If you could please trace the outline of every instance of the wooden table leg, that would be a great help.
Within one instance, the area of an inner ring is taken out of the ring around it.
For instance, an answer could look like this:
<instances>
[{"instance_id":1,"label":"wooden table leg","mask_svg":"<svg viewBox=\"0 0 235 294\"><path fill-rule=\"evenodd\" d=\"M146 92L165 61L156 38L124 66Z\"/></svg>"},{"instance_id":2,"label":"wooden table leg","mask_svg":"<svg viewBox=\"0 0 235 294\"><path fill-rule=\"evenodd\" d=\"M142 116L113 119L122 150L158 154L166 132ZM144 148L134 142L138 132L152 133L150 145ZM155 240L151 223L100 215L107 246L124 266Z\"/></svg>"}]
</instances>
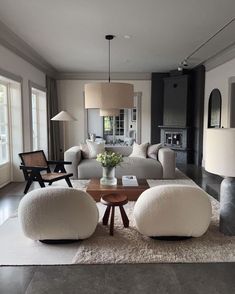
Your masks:
<instances>
[{"instance_id":1,"label":"wooden table leg","mask_svg":"<svg viewBox=\"0 0 235 294\"><path fill-rule=\"evenodd\" d=\"M124 206L119 206L121 214L121 215L123 222L124 227L129 227L129 220L123 207Z\"/></svg>"},{"instance_id":2,"label":"wooden table leg","mask_svg":"<svg viewBox=\"0 0 235 294\"><path fill-rule=\"evenodd\" d=\"M110 235L113 235L114 229L114 220L115 210L115 206L112 206L111 218L110 227Z\"/></svg>"},{"instance_id":3,"label":"wooden table leg","mask_svg":"<svg viewBox=\"0 0 235 294\"><path fill-rule=\"evenodd\" d=\"M110 214L110 210L111 206L107 206L107 207L104 214L103 219L103 225L107 225L108 223L109 216Z\"/></svg>"}]
</instances>

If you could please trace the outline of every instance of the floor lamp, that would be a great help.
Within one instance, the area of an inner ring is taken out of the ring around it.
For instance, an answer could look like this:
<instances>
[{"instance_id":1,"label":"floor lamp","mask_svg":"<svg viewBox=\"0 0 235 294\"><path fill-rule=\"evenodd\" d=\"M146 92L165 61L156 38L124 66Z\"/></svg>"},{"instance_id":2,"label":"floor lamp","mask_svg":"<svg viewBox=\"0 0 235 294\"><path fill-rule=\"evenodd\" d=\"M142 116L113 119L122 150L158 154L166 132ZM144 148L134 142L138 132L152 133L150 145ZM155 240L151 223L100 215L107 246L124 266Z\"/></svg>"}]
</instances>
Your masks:
<instances>
[{"instance_id":1,"label":"floor lamp","mask_svg":"<svg viewBox=\"0 0 235 294\"><path fill-rule=\"evenodd\" d=\"M63 149L64 153L66 149L66 145L65 130L66 132L65 128L65 125L66 121L76 121L76 119L69 114L69 113L65 111L62 111L57 114L57 115L50 119L53 121L61 121L63 124Z\"/></svg>"},{"instance_id":2,"label":"floor lamp","mask_svg":"<svg viewBox=\"0 0 235 294\"><path fill-rule=\"evenodd\" d=\"M216 128L207 129L206 136L206 144L205 165L205 169L209 172L222 176L224 179L221 184L220 193L220 231L226 235L235 235L235 128L222 128L214 129Z\"/></svg>"}]
</instances>

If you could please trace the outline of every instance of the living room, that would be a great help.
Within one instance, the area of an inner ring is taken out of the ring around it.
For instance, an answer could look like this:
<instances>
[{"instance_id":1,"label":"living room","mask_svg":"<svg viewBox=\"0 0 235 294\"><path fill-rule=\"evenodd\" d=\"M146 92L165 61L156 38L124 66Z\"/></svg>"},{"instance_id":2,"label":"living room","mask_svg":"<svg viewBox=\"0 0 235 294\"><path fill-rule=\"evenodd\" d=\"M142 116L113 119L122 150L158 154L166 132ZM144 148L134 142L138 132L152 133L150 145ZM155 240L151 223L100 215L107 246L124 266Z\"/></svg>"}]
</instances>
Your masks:
<instances>
[{"instance_id":1,"label":"living room","mask_svg":"<svg viewBox=\"0 0 235 294\"><path fill-rule=\"evenodd\" d=\"M175 1L100 1L32 1L0 0L0 249L0 293L233 293L235 289L233 274L235 258L235 190L234 186L235 136L235 4L233 0Z\"/></svg>"}]
</instances>

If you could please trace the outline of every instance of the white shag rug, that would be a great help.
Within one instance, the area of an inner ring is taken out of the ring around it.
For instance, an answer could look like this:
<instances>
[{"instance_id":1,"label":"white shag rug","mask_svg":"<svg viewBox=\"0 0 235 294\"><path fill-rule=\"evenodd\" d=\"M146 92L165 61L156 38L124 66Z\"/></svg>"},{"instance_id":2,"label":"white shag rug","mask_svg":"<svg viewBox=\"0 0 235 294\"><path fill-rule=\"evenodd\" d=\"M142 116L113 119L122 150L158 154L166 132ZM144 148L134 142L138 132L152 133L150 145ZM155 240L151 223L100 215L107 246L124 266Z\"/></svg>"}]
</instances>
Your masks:
<instances>
[{"instance_id":1,"label":"white shag rug","mask_svg":"<svg viewBox=\"0 0 235 294\"><path fill-rule=\"evenodd\" d=\"M130 202L124 206L130 221L130 228L124 228L121 219L120 214L118 209L116 209L114 236L109 236L109 226L102 226L102 217L106 207L99 203L97 204L100 212L100 221L94 234L89 239L70 244L61 245L48 245L33 241L23 236L19 224L18 219L16 215L7 220L0 228L0 265L45 265L52 264L56 265L61 264L94 264L117 263L182 263L205 262L235 262L235 237L225 236L219 232L219 202L210 196L213 209L212 221L206 234L199 238L194 238L181 241L162 241L142 236L136 229L132 214L134 206L134 202ZM197 185L177 170L177 178L174 180L148 180L150 187L158 185L174 184ZM88 181L73 181L73 186L76 188L86 189ZM56 185L64 185L62 182Z\"/></svg>"}]
</instances>

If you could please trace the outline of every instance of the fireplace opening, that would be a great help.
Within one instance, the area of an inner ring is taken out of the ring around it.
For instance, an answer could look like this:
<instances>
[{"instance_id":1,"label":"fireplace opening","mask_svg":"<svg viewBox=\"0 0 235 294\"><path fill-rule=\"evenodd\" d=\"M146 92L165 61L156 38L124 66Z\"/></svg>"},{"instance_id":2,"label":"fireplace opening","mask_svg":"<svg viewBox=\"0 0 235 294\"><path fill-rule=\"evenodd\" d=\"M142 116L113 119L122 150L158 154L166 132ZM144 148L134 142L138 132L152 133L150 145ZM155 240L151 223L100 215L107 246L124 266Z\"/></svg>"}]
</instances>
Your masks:
<instances>
[{"instance_id":1,"label":"fireplace opening","mask_svg":"<svg viewBox=\"0 0 235 294\"><path fill-rule=\"evenodd\" d=\"M187 127L175 126L159 126L161 130L161 143L165 146L174 150L176 154L176 163L181 163L185 164L187 163L191 163L192 161L193 156L192 149L189 147L188 142L190 142L191 134L191 128Z\"/></svg>"},{"instance_id":2,"label":"fireplace opening","mask_svg":"<svg viewBox=\"0 0 235 294\"><path fill-rule=\"evenodd\" d=\"M164 145L170 147L175 147L182 148L183 140L182 141L183 137L183 133L181 132L171 132L167 131L166 130L165 135Z\"/></svg>"}]
</instances>

